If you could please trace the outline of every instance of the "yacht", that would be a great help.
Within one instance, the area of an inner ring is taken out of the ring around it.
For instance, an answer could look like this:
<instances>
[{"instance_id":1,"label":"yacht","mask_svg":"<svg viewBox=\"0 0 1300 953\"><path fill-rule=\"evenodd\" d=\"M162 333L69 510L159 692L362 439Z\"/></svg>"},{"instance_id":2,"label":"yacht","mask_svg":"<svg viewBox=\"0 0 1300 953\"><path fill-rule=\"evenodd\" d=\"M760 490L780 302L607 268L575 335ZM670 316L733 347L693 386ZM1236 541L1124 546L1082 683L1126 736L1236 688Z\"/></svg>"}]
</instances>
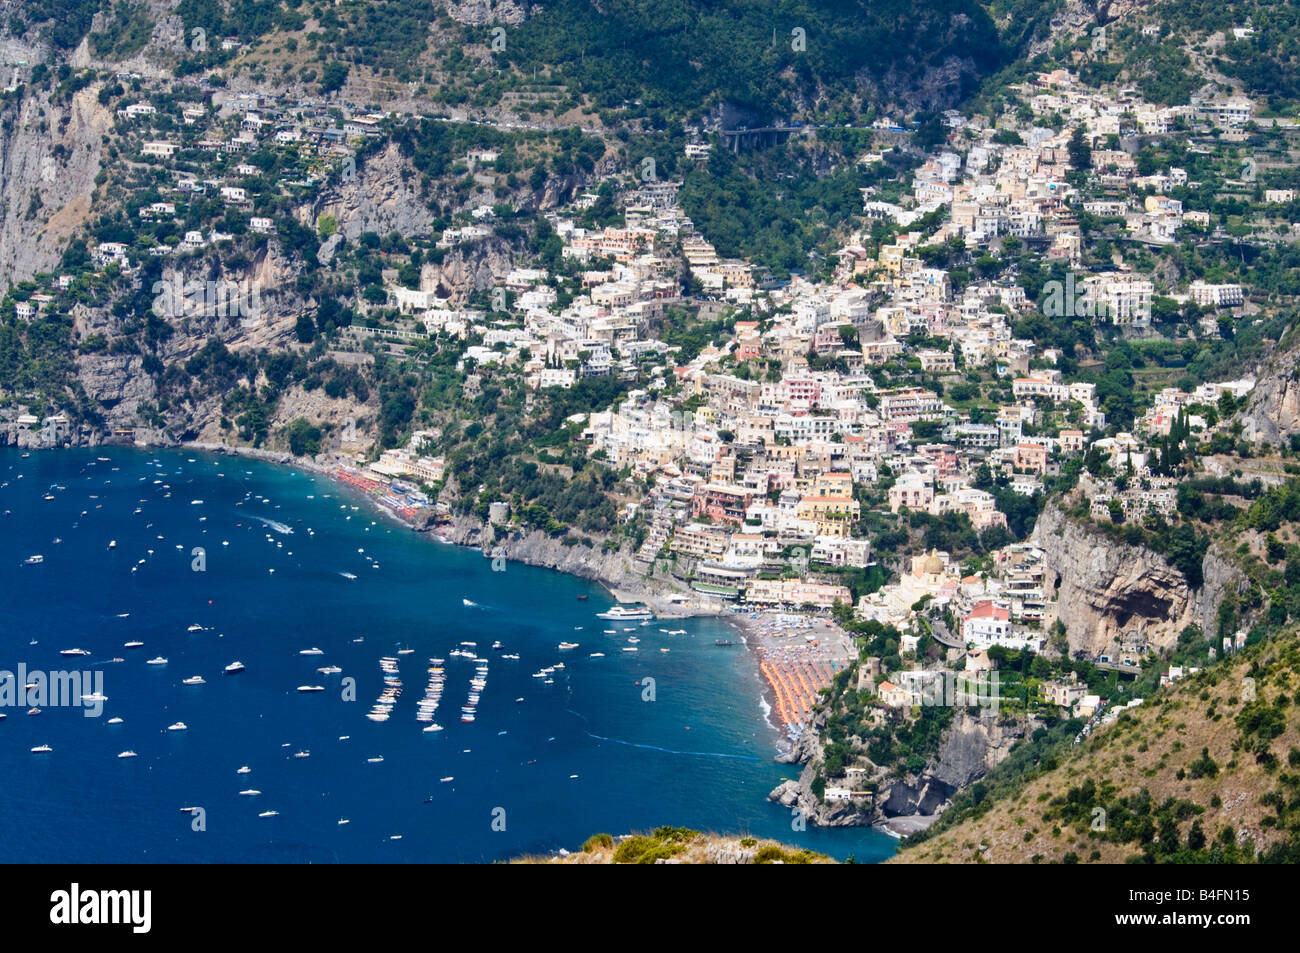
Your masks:
<instances>
[{"instance_id":1,"label":"yacht","mask_svg":"<svg viewBox=\"0 0 1300 953\"><path fill-rule=\"evenodd\" d=\"M562 642L557 646L561 650L570 650L579 647L579 643L569 642Z\"/></svg>"},{"instance_id":2,"label":"yacht","mask_svg":"<svg viewBox=\"0 0 1300 953\"><path fill-rule=\"evenodd\" d=\"M312 693L324 691L324 687L319 685L300 685L297 689L298 692L303 693Z\"/></svg>"},{"instance_id":3,"label":"yacht","mask_svg":"<svg viewBox=\"0 0 1300 953\"><path fill-rule=\"evenodd\" d=\"M326 675L342 673L342 667L332 665L318 668L317 671Z\"/></svg>"},{"instance_id":4,"label":"yacht","mask_svg":"<svg viewBox=\"0 0 1300 953\"><path fill-rule=\"evenodd\" d=\"M91 654L88 650L77 648L60 650L60 655L65 656L87 656Z\"/></svg>"},{"instance_id":5,"label":"yacht","mask_svg":"<svg viewBox=\"0 0 1300 953\"><path fill-rule=\"evenodd\" d=\"M297 759L304 759L310 757L310 752L306 750L295 752L293 757Z\"/></svg>"},{"instance_id":6,"label":"yacht","mask_svg":"<svg viewBox=\"0 0 1300 953\"><path fill-rule=\"evenodd\" d=\"M204 627L200 625L196 624L191 624L187 629L188 632L192 632L203 631Z\"/></svg>"},{"instance_id":7,"label":"yacht","mask_svg":"<svg viewBox=\"0 0 1300 953\"><path fill-rule=\"evenodd\" d=\"M130 649L141 648L145 644L141 641L130 641L126 643L125 642L124 647Z\"/></svg>"},{"instance_id":8,"label":"yacht","mask_svg":"<svg viewBox=\"0 0 1300 953\"><path fill-rule=\"evenodd\" d=\"M183 679L183 684L188 685L200 685L205 684L205 680L200 676L196 675Z\"/></svg>"},{"instance_id":9,"label":"yacht","mask_svg":"<svg viewBox=\"0 0 1300 953\"><path fill-rule=\"evenodd\" d=\"M258 816L263 818L267 817L271 817L278 816L278 812L273 810L268 810L270 811L261 812Z\"/></svg>"},{"instance_id":10,"label":"yacht","mask_svg":"<svg viewBox=\"0 0 1300 953\"><path fill-rule=\"evenodd\" d=\"M119 724L123 723L123 719L120 717L109 718L107 724Z\"/></svg>"},{"instance_id":11,"label":"yacht","mask_svg":"<svg viewBox=\"0 0 1300 953\"><path fill-rule=\"evenodd\" d=\"M224 670L226 674L236 674L244 671L245 667L243 663L239 661L235 661L226 666Z\"/></svg>"},{"instance_id":12,"label":"yacht","mask_svg":"<svg viewBox=\"0 0 1300 953\"><path fill-rule=\"evenodd\" d=\"M159 656L149 660L146 664L153 665L166 665L168 660L165 657Z\"/></svg>"},{"instance_id":13,"label":"yacht","mask_svg":"<svg viewBox=\"0 0 1300 953\"><path fill-rule=\"evenodd\" d=\"M597 618L620 621L630 621L651 620L653 616L649 608L642 606L631 608L621 605L615 605L606 612L597 614Z\"/></svg>"},{"instance_id":14,"label":"yacht","mask_svg":"<svg viewBox=\"0 0 1300 953\"><path fill-rule=\"evenodd\" d=\"M237 770L237 774L244 774L251 773L251 768L247 766L243 766Z\"/></svg>"},{"instance_id":15,"label":"yacht","mask_svg":"<svg viewBox=\"0 0 1300 953\"><path fill-rule=\"evenodd\" d=\"M119 753L118 758L121 759L133 758L137 757L137 753L131 750L127 750Z\"/></svg>"},{"instance_id":16,"label":"yacht","mask_svg":"<svg viewBox=\"0 0 1300 953\"><path fill-rule=\"evenodd\" d=\"M173 724L168 727L167 731L183 731L188 729L184 722L179 722Z\"/></svg>"},{"instance_id":17,"label":"yacht","mask_svg":"<svg viewBox=\"0 0 1300 953\"><path fill-rule=\"evenodd\" d=\"M454 781L454 776L447 776L440 779L441 783L448 783Z\"/></svg>"},{"instance_id":18,"label":"yacht","mask_svg":"<svg viewBox=\"0 0 1300 953\"><path fill-rule=\"evenodd\" d=\"M425 732L437 732L443 730L443 726L439 725L435 723L431 723L422 730Z\"/></svg>"},{"instance_id":19,"label":"yacht","mask_svg":"<svg viewBox=\"0 0 1300 953\"><path fill-rule=\"evenodd\" d=\"M41 745L30 748L30 752L36 754L51 753L53 749L48 745Z\"/></svg>"},{"instance_id":20,"label":"yacht","mask_svg":"<svg viewBox=\"0 0 1300 953\"><path fill-rule=\"evenodd\" d=\"M316 647L299 651L299 655L323 655L324 651Z\"/></svg>"},{"instance_id":21,"label":"yacht","mask_svg":"<svg viewBox=\"0 0 1300 953\"><path fill-rule=\"evenodd\" d=\"M379 763L384 760L382 756L375 756L377 757L368 758L366 763Z\"/></svg>"},{"instance_id":22,"label":"yacht","mask_svg":"<svg viewBox=\"0 0 1300 953\"><path fill-rule=\"evenodd\" d=\"M27 565L36 565L44 562L44 555L33 555L26 558L23 562Z\"/></svg>"}]
</instances>

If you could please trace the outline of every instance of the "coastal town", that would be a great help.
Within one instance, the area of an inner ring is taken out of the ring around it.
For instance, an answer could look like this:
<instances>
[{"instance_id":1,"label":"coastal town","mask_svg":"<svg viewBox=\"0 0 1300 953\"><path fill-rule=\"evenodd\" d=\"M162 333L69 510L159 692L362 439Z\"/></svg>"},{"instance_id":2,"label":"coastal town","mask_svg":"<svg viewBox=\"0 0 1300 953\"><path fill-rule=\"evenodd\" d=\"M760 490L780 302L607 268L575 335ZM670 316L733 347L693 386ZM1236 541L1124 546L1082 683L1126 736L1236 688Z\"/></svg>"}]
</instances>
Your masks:
<instances>
[{"instance_id":1,"label":"coastal town","mask_svg":"<svg viewBox=\"0 0 1300 953\"><path fill-rule=\"evenodd\" d=\"M1084 720L1079 738L1143 699L1125 688L1177 636L1139 622L1099 635L1066 631L1058 605L1063 580L1074 572L1033 530L1048 496L1101 533L1183 541L1169 528L1194 511L1188 479L1218 480L1243 499L1284 482L1281 473L1224 462L1275 448L1234 417L1257 385L1247 364L1211 358L1257 324L1271 296L1216 263L1170 277L1155 261L1170 248L1192 260L1243 236L1283 249L1298 242L1294 120L1269 117L1247 96L1217 92L1174 107L1145 101L1135 88L1097 88L1059 67L1029 75L992 114L942 112L937 140L924 152L912 145L912 120L881 115L853 130L871 144L852 161L873 183L861 187L857 219L834 250L787 274L720 252L682 207L683 182L644 159L534 123L501 124L452 109L438 115L193 85L176 93L122 72L110 97L127 180L121 213L53 271L9 288L0 311L29 324L57 311L76 322L80 362L91 365L123 355L89 306L125 287L163 324L233 330L249 348L265 345L294 274L271 266L267 247L296 248L357 293L347 301L312 290L315 316L292 321L284 380L303 379L333 400L368 401L363 369L396 360L413 379L439 362L464 404L517 389L525 410L603 385L610 400L565 414L549 436L528 446L528 478L588 475L599 501L563 520L521 491L502 492L465 463L481 424L409 409L399 423L300 417L286 430L285 445L409 525L501 555L511 540L539 533L618 564L601 582L664 617L708 613L733 619L755 655L784 752L818 734L846 689L881 723L920 717L935 683L956 677L967 692L1010 684L1000 704ZM343 228L340 190L362 187L384 156L427 149L422 135L463 150L437 158L461 183L427 235ZM519 247L521 213L503 198L526 166L519 153L551 149L592 160L585 187L535 217L539 236ZM265 394L271 372L223 383L219 437L257 449L271 435ZM62 446L92 433L93 424L35 400L5 406L27 445ZM694 170L747 147L747 136L714 120L685 127L680 162ZM820 797L869 807L889 771L863 757L820 781ZM163 430L162 384L110 437L144 443ZM815 142L829 125L790 119L762 133L795 145ZM247 266L252 279L212 281L195 266L211 253ZM1241 650L1247 636L1228 623L1210 637L1209 659ZM1248 226L1209 209L1211 188L1253 212ZM477 281L449 288L448 270L484 255ZM225 345L189 359L196 378L226 359ZM1163 686L1197 672L1197 666L1160 663Z\"/></svg>"}]
</instances>

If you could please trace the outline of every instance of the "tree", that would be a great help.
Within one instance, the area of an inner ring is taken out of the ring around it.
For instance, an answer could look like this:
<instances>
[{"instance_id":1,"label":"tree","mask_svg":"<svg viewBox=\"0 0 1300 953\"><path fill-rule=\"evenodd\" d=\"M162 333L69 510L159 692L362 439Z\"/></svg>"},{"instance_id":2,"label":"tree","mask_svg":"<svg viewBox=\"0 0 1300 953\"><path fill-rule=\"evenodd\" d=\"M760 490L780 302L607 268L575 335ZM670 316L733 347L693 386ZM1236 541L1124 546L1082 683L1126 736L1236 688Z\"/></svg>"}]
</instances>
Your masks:
<instances>
[{"instance_id":1,"label":"tree","mask_svg":"<svg viewBox=\"0 0 1300 953\"><path fill-rule=\"evenodd\" d=\"M1085 171L1091 169L1092 165L1091 149L1086 139L1084 127L1080 124L1075 127L1067 144L1067 149L1071 167L1077 171Z\"/></svg>"}]
</instances>

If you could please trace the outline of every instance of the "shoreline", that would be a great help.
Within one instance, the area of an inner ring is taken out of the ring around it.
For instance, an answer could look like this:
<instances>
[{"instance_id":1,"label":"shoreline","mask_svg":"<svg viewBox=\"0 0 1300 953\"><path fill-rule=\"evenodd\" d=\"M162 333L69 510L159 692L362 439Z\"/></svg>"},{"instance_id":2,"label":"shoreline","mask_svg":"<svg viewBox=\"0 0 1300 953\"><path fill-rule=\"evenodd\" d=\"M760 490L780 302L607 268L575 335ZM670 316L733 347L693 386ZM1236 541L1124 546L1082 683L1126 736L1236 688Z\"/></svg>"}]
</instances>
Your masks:
<instances>
[{"instance_id":1,"label":"shoreline","mask_svg":"<svg viewBox=\"0 0 1300 953\"><path fill-rule=\"evenodd\" d=\"M601 575L579 572L547 562L522 558L508 546L496 547L507 560L572 575L600 585L616 603L642 603L649 606L657 619L692 618L714 618L724 620L739 633L742 645L753 660L762 688L757 698L761 722L775 733L774 760L781 763L802 763L800 751L809 732L815 733L810 711L794 722L789 721L792 697L782 682L782 676L796 677L790 656L805 649L808 644L796 638L799 632L813 632L841 645L828 656L845 665L856 658L856 651L845 652L842 645L854 646L851 638L827 618L735 605L706 605L679 601L686 594L674 592L680 599L672 602L653 592L622 588L617 581ZM323 478L339 490L351 490L396 525L440 543L478 550L488 557L499 527L463 518L436 525L420 525L401 516L361 488L339 478L337 468L356 464L340 457L324 463L308 456L298 457L289 452L200 441L174 443L103 444L99 447L121 446L140 451L175 450L249 459ZM830 682L828 676L813 682L813 670L803 667L803 684L796 682L801 700L815 699L817 689ZM789 728L794 723L802 727L801 736L793 736ZM490 531L491 542L481 542Z\"/></svg>"}]
</instances>

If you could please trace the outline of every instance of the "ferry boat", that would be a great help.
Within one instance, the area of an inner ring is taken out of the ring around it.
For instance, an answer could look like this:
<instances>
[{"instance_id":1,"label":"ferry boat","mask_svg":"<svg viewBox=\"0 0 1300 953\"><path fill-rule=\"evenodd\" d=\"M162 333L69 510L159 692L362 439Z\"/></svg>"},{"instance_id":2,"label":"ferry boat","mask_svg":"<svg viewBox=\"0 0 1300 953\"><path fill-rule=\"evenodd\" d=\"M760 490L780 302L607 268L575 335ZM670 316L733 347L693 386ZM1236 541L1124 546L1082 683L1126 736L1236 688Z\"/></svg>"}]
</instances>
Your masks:
<instances>
[{"instance_id":1,"label":"ferry boat","mask_svg":"<svg viewBox=\"0 0 1300 953\"><path fill-rule=\"evenodd\" d=\"M605 612L596 614L598 618L620 621L636 621L653 619L653 615L649 608L642 606L631 608L621 605L615 605Z\"/></svg>"},{"instance_id":2,"label":"ferry boat","mask_svg":"<svg viewBox=\"0 0 1300 953\"><path fill-rule=\"evenodd\" d=\"M239 661L235 661L225 667L224 672L229 675L239 673L244 671L245 667L243 663Z\"/></svg>"}]
</instances>

